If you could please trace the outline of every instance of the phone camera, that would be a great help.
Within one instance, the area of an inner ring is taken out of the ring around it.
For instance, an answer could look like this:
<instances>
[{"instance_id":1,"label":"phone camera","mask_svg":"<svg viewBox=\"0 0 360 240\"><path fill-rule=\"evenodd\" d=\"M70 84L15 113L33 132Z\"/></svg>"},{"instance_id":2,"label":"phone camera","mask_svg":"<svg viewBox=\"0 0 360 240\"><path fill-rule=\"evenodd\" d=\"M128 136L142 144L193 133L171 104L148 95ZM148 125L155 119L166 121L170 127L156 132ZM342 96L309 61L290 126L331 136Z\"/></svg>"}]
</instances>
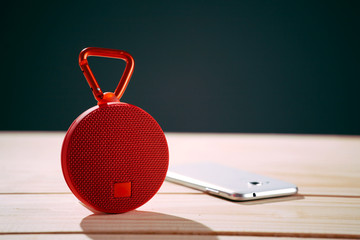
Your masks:
<instances>
[{"instance_id":1,"label":"phone camera","mask_svg":"<svg viewBox=\"0 0 360 240\"><path fill-rule=\"evenodd\" d=\"M257 186L261 186L262 184L262 182L254 181L249 182L250 185Z\"/></svg>"}]
</instances>

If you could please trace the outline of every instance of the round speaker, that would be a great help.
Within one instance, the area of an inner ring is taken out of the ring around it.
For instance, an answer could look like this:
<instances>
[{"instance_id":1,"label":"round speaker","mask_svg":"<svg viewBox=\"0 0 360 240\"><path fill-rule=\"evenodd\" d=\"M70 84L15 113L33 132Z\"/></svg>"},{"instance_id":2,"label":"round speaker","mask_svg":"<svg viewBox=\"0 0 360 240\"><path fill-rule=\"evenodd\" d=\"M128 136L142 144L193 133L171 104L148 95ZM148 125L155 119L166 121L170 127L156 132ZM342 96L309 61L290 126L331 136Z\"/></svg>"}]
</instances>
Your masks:
<instances>
[{"instance_id":1,"label":"round speaker","mask_svg":"<svg viewBox=\"0 0 360 240\"><path fill-rule=\"evenodd\" d=\"M120 213L132 210L142 205L152 198L161 186L165 178L168 166L168 148L164 134L157 122L148 114L138 107L124 103L114 103L101 106L96 106L85 112L76 119L69 129L64 140L62 152L62 166L65 179L71 190L78 199L86 205L96 210L111 213Z\"/></svg>"},{"instance_id":2,"label":"round speaker","mask_svg":"<svg viewBox=\"0 0 360 240\"><path fill-rule=\"evenodd\" d=\"M133 70L133 58L127 53L122 51L97 48L86 48L80 54L79 63L87 79L95 97L98 101L98 105L82 113L72 124L68 130L63 143L61 157L62 168L65 180L71 190L78 199L88 207L98 211L109 213L123 213L137 208L151 199L159 189L165 179L168 167L169 157L168 147L164 133L156 121L145 111L135 106L121 102L119 100L129 80ZM116 92L103 94L88 66L86 59L88 55L103 56L123 59L128 63Z\"/></svg>"}]
</instances>

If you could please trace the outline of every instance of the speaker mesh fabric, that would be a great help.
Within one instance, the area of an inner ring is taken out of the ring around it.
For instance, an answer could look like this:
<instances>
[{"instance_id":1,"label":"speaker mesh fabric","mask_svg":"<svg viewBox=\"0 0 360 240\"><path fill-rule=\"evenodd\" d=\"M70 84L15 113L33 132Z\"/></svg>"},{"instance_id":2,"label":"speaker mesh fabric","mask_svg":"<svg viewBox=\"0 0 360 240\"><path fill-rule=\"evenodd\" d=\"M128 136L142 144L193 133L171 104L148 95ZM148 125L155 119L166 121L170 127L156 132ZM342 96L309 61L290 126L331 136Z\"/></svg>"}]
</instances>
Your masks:
<instances>
[{"instance_id":1,"label":"speaker mesh fabric","mask_svg":"<svg viewBox=\"0 0 360 240\"><path fill-rule=\"evenodd\" d=\"M155 120L147 113L138 107L124 103L115 103L102 106L97 106L80 115L74 122L68 131L64 141L62 153L62 165L65 178L72 192L86 205L102 212L117 213L129 211L142 205L153 197L164 181L168 166L169 154L165 135ZM131 197L115 197L114 188L115 183L125 183L131 181Z\"/></svg>"}]
</instances>

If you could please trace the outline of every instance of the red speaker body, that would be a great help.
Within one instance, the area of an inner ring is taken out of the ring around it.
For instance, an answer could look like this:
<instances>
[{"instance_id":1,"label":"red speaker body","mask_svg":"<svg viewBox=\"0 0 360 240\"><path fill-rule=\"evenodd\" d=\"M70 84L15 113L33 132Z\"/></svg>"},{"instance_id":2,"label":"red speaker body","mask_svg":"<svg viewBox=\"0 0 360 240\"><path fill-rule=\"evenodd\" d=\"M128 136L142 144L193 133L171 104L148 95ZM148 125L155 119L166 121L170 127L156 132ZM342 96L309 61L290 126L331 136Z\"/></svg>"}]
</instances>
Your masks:
<instances>
[{"instance_id":1,"label":"red speaker body","mask_svg":"<svg viewBox=\"0 0 360 240\"><path fill-rule=\"evenodd\" d=\"M62 168L65 179L70 189L79 200L87 206L98 211L109 213L123 213L137 208L145 203L153 197L159 189L165 179L169 160L168 148L165 136L160 126L148 113L138 107L119 101L131 76L134 64L130 55L124 51L96 48L87 48L82 51L79 61L91 88L95 97L98 101L98 105L86 111L77 118L70 127L64 139L61 156ZM86 61L86 56L103 56L123 59L128 63L123 76L115 93L102 93ZM90 77L93 82L89 81Z\"/></svg>"}]
</instances>

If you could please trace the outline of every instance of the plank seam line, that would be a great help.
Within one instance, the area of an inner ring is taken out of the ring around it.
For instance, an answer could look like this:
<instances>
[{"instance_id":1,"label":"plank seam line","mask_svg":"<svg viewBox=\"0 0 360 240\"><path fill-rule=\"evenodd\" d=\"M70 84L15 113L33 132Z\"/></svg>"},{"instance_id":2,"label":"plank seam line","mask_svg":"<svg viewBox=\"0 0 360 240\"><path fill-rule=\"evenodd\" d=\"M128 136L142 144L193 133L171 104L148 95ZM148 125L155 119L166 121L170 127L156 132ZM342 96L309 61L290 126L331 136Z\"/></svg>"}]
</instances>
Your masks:
<instances>
[{"instance_id":1,"label":"plank seam line","mask_svg":"<svg viewBox=\"0 0 360 240\"><path fill-rule=\"evenodd\" d=\"M58 195L62 195L73 194L70 192L23 192L25 193L19 192L13 192L9 193L0 193L0 195ZM292 196L309 197L325 197L344 198L360 198L360 196L354 195L340 195L322 194L297 194ZM161 192L160 192L156 194L167 195L210 195L202 192L187 193L173 192L166 193L162 192Z\"/></svg>"},{"instance_id":2,"label":"plank seam line","mask_svg":"<svg viewBox=\"0 0 360 240\"><path fill-rule=\"evenodd\" d=\"M294 195L294 196L313 197L326 197L343 198L360 198L360 196L352 195L337 195L333 194L335 195L327 194L296 194L298 195Z\"/></svg>"},{"instance_id":3,"label":"plank seam line","mask_svg":"<svg viewBox=\"0 0 360 240\"><path fill-rule=\"evenodd\" d=\"M73 234L78 235L82 234L89 235L140 235L178 235L201 236L246 236L269 237L283 237L306 238L324 238L347 239L356 239L360 238L360 234L347 234L325 233L292 233L270 232L230 232L226 231L208 232L196 232L198 233L190 232L180 232L167 231L157 232L151 231L133 232L129 231L117 232L73 232L69 231L67 232L0 232L0 236L3 235L39 235L54 234L52 235L60 234L69 235Z\"/></svg>"},{"instance_id":4,"label":"plank seam line","mask_svg":"<svg viewBox=\"0 0 360 240\"><path fill-rule=\"evenodd\" d=\"M57 194L61 195L72 194L71 192L11 192L9 193L0 193L0 195L43 195L57 195ZM206 194L201 192L187 193L179 193L173 192L169 193L159 192L156 194L160 194L179 195L183 195L181 194L188 195L199 195Z\"/></svg>"}]
</instances>

